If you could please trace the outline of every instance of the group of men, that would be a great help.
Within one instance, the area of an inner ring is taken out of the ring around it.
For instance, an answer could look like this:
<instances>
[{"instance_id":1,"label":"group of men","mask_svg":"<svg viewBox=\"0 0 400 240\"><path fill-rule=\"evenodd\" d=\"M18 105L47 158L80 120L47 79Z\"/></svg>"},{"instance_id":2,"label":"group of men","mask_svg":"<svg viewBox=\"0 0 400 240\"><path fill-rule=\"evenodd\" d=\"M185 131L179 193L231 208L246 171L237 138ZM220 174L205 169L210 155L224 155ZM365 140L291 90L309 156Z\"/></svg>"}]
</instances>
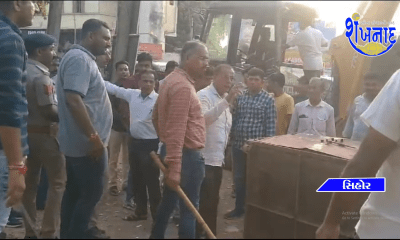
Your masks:
<instances>
[{"instance_id":1,"label":"group of men","mask_svg":"<svg viewBox=\"0 0 400 240\"><path fill-rule=\"evenodd\" d=\"M245 75L245 87L234 83L234 71L228 64L217 65L211 72L208 63L208 48L199 41L187 41L182 48L180 64L172 63L165 79L158 83L156 74L151 68L152 60L149 54L139 54L135 75L129 76L129 63L122 61L115 63L116 75L115 84L104 80L99 69L106 65L110 57L111 36L108 24L96 19L89 19L82 25L82 44L73 45L61 60L56 77L52 80L49 72L54 63L56 39L47 34L34 34L22 39L19 27L31 26L35 8L31 1L0 2L0 132L1 136L0 155L0 230L2 234L10 214L11 207L22 201L30 218L36 223L35 197L42 167L46 169L49 181L49 191L40 236L44 238L108 238L103 231L97 228L98 205L108 181L110 195L119 195L116 177L116 168L120 152L125 163L123 185L127 193L125 205L135 211L124 220L135 221L147 219L147 202L149 202L153 222L150 238L163 238L171 215L179 202L180 219L179 238L201 238L204 234L191 212L178 197L176 190L179 185L203 217L213 233L217 234L216 221L225 151L229 138L233 139L232 155L236 200L234 209L223 215L227 220L242 217L245 211L246 181L246 144L248 140L287 134L303 134L311 136L336 136L333 108L322 100L327 84L319 77L311 77L308 88L308 99L295 105L292 97L284 93L285 77L280 72L270 76L264 91L265 74L262 69L252 68ZM374 176L379 169L378 175L388 178L387 192L393 195L371 194L360 214L376 214L387 220L378 224L372 220L361 218L356 230L360 237L382 236L378 230L370 227L374 224L389 237L398 237L398 228L388 227L396 225L398 192L396 183L398 170L396 144L400 137L400 132L397 126L400 113L397 98L400 80L397 71L385 86L385 77L370 73L364 76L365 93L357 97L349 111L349 118L342 136L359 141L364 140L358 153L345 169L343 177ZM317 233L317 237L338 237L341 211L350 211L359 196L353 193L349 195L339 193L334 195L324 223ZM159 179L160 171L153 163L149 153L153 151L159 153L167 169L162 193ZM25 218L26 238L38 238L30 222Z\"/></svg>"}]
</instances>

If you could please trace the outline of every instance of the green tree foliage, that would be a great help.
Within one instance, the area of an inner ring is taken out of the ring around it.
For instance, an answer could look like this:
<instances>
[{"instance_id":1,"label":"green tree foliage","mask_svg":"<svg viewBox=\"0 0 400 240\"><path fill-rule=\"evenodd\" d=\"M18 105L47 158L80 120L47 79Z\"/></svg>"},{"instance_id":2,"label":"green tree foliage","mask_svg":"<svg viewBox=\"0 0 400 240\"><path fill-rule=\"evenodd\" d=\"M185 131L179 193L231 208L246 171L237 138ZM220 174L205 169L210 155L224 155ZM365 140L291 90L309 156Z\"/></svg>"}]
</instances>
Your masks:
<instances>
[{"instance_id":1,"label":"green tree foliage","mask_svg":"<svg viewBox=\"0 0 400 240\"><path fill-rule=\"evenodd\" d=\"M221 15L214 18L206 45L207 45L211 59L220 60L225 60L227 56L228 47L229 33L230 35L231 20L230 15Z\"/></svg>"},{"instance_id":2,"label":"green tree foliage","mask_svg":"<svg viewBox=\"0 0 400 240\"><path fill-rule=\"evenodd\" d=\"M194 16L193 17L194 29L194 35L192 36L200 35L204 21L205 15L205 11L208 7L210 3L207 1L177 1L178 5L178 12L177 33L177 37L166 37L166 52L173 52L182 47L185 42L190 40L191 26L191 22L190 15Z\"/></svg>"}]
</instances>

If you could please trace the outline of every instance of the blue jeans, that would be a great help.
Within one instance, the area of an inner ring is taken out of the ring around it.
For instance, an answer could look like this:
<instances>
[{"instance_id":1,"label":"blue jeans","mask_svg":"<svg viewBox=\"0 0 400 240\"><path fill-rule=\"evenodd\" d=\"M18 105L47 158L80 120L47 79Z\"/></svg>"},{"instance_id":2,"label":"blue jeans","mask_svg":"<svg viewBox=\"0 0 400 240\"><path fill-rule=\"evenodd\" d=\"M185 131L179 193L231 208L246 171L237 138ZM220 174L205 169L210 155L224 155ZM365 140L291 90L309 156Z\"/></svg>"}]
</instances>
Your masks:
<instances>
[{"instance_id":1,"label":"blue jeans","mask_svg":"<svg viewBox=\"0 0 400 240\"><path fill-rule=\"evenodd\" d=\"M11 210L11 208L7 208L5 204L6 204L8 185L8 161L3 150L0 150L0 232L3 232L5 226L6 226Z\"/></svg>"},{"instance_id":2,"label":"blue jeans","mask_svg":"<svg viewBox=\"0 0 400 240\"><path fill-rule=\"evenodd\" d=\"M200 193L200 188L205 175L205 166L204 159L201 153L197 150L183 149L181 175L181 187L194 206L198 209ZM164 188L162 200L158 208L155 222L151 232L150 238L155 239L163 239L168 223L170 217L178 201L179 197L177 193L166 186ZM196 221L195 217L186 206L183 201L179 201L180 207L180 221L178 235L179 233L179 238L194 239L196 230ZM166 149L165 144L163 144L160 155L164 158L166 154Z\"/></svg>"},{"instance_id":3,"label":"blue jeans","mask_svg":"<svg viewBox=\"0 0 400 240\"><path fill-rule=\"evenodd\" d=\"M80 238L86 238L85 233L88 227L89 221L94 211L95 206L99 201L103 192L104 178L107 162L107 151L105 150L101 158L95 161L88 157L70 157L66 156L66 160L67 180L66 187L62 202L61 211L61 217L60 238L71 238L75 239Z\"/></svg>"},{"instance_id":4,"label":"blue jeans","mask_svg":"<svg viewBox=\"0 0 400 240\"><path fill-rule=\"evenodd\" d=\"M234 180L236 196L235 208L235 212L238 214L243 214L245 210L246 185L246 154L241 150L236 147L232 147L232 157L234 164L235 168L234 173Z\"/></svg>"}]
</instances>

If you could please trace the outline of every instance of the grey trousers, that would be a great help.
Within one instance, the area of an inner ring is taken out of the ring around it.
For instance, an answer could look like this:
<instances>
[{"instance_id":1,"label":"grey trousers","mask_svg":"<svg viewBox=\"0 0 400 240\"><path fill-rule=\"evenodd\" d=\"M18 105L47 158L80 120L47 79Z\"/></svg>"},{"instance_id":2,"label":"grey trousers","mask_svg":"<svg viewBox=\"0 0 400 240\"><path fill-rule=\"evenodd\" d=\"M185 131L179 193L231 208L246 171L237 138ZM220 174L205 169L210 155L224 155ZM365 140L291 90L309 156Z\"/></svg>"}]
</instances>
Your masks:
<instances>
[{"instance_id":1,"label":"grey trousers","mask_svg":"<svg viewBox=\"0 0 400 240\"><path fill-rule=\"evenodd\" d=\"M22 200L27 212L34 223L36 224L36 203L37 187L39 183L42 165L46 170L49 183L48 195L44 211L41 234L43 238L55 238L60 225L60 217L61 205L66 183L66 164L64 155L60 152L59 147L58 140L54 137L48 134L34 133L29 133L28 136L30 152L27 159L27 171L25 177L26 188ZM30 237L35 235L33 230L24 218L25 224L26 236Z\"/></svg>"}]
</instances>

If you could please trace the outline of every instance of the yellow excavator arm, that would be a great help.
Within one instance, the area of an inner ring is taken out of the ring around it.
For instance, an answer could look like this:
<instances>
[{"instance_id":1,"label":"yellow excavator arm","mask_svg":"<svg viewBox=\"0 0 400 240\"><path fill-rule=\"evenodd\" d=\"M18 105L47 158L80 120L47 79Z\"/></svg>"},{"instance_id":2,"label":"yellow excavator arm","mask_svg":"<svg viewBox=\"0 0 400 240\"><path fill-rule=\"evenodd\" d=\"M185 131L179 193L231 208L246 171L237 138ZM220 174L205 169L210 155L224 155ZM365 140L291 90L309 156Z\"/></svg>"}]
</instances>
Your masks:
<instances>
[{"instance_id":1,"label":"yellow excavator arm","mask_svg":"<svg viewBox=\"0 0 400 240\"><path fill-rule=\"evenodd\" d=\"M344 32L343 34L332 40L330 49L339 79L339 99L338 103L339 115L340 119L345 119L347 114L347 110L349 106L353 101L355 97L361 93L362 89L362 80L365 73L372 70L380 72L385 71L389 72L394 70L392 69L373 66L380 63L383 66L391 64L390 57L394 55L389 52L378 57L370 57L362 55L354 50ZM365 8L364 14L360 13L362 18L358 21L385 21L389 23L391 22L399 4L399 1L382 2L374 1L362 3ZM345 24L345 18L342 23ZM394 48L390 51L396 51Z\"/></svg>"}]
</instances>

